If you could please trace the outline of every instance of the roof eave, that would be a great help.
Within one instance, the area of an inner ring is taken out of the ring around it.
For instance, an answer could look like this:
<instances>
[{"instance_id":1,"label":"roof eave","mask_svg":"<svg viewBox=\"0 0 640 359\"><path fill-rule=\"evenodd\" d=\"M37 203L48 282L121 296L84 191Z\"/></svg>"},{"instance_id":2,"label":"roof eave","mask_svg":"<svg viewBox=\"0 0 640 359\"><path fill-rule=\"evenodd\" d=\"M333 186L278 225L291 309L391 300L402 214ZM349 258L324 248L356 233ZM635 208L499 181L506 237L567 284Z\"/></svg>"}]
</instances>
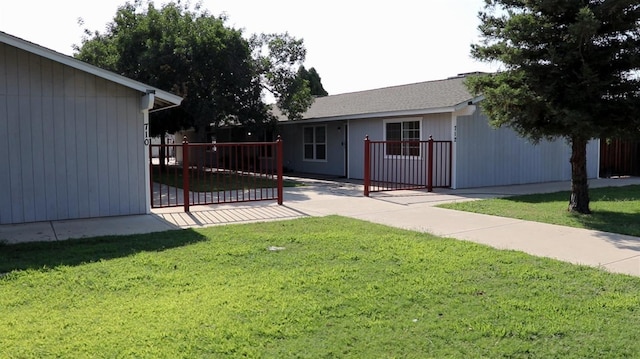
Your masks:
<instances>
[{"instance_id":1,"label":"roof eave","mask_svg":"<svg viewBox=\"0 0 640 359\"><path fill-rule=\"evenodd\" d=\"M404 117L442 113L451 113L456 111L456 106L451 106L447 107L443 107L422 109L395 111L390 111L370 113L354 114L334 116L310 118L304 118L300 120L290 120L286 119L279 122L281 124L291 124L301 122L305 122L309 123L316 122L326 122L341 121L363 119L390 118L393 117Z\"/></svg>"},{"instance_id":2,"label":"roof eave","mask_svg":"<svg viewBox=\"0 0 640 359\"><path fill-rule=\"evenodd\" d=\"M41 46L10 35L0 31L0 38L1 42L20 49L34 54L60 63L85 72L144 93L148 93L151 89L155 91L156 102L159 106L158 109L178 106L183 101L182 97L170 93L150 86L145 84L97 67L71 57Z\"/></svg>"}]
</instances>

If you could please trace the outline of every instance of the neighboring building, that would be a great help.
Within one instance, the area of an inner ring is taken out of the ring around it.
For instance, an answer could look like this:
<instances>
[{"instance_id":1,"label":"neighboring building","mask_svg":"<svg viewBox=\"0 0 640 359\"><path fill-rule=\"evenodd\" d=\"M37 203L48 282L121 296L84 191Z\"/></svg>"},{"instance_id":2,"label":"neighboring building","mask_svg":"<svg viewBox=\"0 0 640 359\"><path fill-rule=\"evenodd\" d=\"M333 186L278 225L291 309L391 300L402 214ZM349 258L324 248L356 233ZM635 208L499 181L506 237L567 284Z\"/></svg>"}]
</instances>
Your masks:
<instances>
[{"instance_id":1,"label":"neighboring building","mask_svg":"<svg viewBox=\"0 0 640 359\"><path fill-rule=\"evenodd\" d=\"M535 146L508 128L493 129L477 104L483 97L473 97L464 86L465 74L452 78L317 98L302 120L290 121L280 115L280 130L285 148L284 155L284 166L291 171L360 179L364 178L364 139L366 135L372 140L426 140L431 136L436 140L453 141L451 188L464 188L570 180L572 171L569 162L571 149L563 139L551 142L542 141ZM595 140L588 144L588 174L591 179L597 177L599 141Z\"/></svg>"},{"instance_id":2,"label":"neighboring building","mask_svg":"<svg viewBox=\"0 0 640 359\"><path fill-rule=\"evenodd\" d=\"M0 139L0 206L0 224L4 224L149 213L150 209L148 149L147 140L148 113L179 105L182 99L172 94L104 70L0 31Z\"/></svg>"}]
</instances>

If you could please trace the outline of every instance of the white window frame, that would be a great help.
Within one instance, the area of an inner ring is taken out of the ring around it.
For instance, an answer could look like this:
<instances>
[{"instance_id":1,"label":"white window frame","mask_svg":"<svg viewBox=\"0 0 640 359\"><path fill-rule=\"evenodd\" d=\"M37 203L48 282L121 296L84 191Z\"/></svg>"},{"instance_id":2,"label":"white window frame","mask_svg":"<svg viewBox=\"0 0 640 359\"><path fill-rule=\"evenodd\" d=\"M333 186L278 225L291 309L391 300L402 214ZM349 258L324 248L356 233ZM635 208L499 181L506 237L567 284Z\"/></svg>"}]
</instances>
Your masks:
<instances>
[{"instance_id":1,"label":"white window frame","mask_svg":"<svg viewBox=\"0 0 640 359\"><path fill-rule=\"evenodd\" d=\"M327 141L328 137L327 130L327 125L309 125L303 127L302 142L302 153L303 161L308 162L327 162ZM307 128L313 128L313 142L305 142L305 133ZM324 128L324 142L317 142L317 128ZM307 145L313 145L313 158L306 158L306 153L305 149ZM324 159L318 159L318 152L317 150L319 145L324 145Z\"/></svg>"},{"instance_id":2,"label":"white window frame","mask_svg":"<svg viewBox=\"0 0 640 359\"><path fill-rule=\"evenodd\" d=\"M416 122L418 123L418 139L415 141L422 141L422 118L405 118L403 119L388 119L383 121L383 137L384 141L389 141L387 134L387 124L392 123L401 123L401 137L400 141L407 141L409 140L404 138L403 123ZM397 155L389 155L385 144L384 153L385 158L403 158L414 159L418 160L422 159L422 147L423 146L419 145L418 149L420 154L416 155L404 154L404 150L401 148L401 154Z\"/></svg>"}]
</instances>

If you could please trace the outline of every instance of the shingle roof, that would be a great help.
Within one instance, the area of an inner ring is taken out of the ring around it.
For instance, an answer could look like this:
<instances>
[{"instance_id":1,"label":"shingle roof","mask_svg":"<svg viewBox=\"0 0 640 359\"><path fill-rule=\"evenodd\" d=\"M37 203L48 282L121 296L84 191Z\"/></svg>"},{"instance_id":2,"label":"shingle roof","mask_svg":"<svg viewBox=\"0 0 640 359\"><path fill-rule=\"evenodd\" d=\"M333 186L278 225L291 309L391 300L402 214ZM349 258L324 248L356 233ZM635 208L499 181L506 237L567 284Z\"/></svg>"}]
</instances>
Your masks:
<instances>
[{"instance_id":1,"label":"shingle roof","mask_svg":"<svg viewBox=\"0 0 640 359\"><path fill-rule=\"evenodd\" d=\"M443 112L449 112L458 105L465 104L474 98L463 84L465 76L462 75L446 79L376 89L316 98L309 110L304 114L303 119L307 120L316 119L366 117L394 113L423 112L432 112L437 109ZM287 120L277 109L276 112L281 121Z\"/></svg>"}]
</instances>

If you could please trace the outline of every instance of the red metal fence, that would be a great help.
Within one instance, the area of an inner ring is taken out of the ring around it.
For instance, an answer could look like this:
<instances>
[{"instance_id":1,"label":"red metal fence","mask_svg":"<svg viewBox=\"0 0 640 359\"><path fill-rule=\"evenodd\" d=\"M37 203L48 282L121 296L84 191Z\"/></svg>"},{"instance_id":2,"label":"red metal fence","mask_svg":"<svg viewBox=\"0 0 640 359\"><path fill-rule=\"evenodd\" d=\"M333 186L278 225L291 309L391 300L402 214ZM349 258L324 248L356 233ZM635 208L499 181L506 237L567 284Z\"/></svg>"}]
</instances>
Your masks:
<instances>
[{"instance_id":1,"label":"red metal fence","mask_svg":"<svg viewBox=\"0 0 640 359\"><path fill-rule=\"evenodd\" d=\"M151 200L152 208L183 206L186 213L190 206L269 200L277 200L278 204L283 204L282 141L253 143L188 143L185 138L182 144L162 145L150 145L149 155Z\"/></svg>"},{"instance_id":2,"label":"red metal fence","mask_svg":"<svg viewBox=\"0 0 640 359\"><path fill-rule=\"evenodd\" d=\"M370 141L367 135L365 140L364 183L364 194L368 197L370 192L417 189L426 189L430 192L435 188L450 187L452 174L452 141L436 141L431 138L427 141Z\"/></svg>"}]
</instances>

